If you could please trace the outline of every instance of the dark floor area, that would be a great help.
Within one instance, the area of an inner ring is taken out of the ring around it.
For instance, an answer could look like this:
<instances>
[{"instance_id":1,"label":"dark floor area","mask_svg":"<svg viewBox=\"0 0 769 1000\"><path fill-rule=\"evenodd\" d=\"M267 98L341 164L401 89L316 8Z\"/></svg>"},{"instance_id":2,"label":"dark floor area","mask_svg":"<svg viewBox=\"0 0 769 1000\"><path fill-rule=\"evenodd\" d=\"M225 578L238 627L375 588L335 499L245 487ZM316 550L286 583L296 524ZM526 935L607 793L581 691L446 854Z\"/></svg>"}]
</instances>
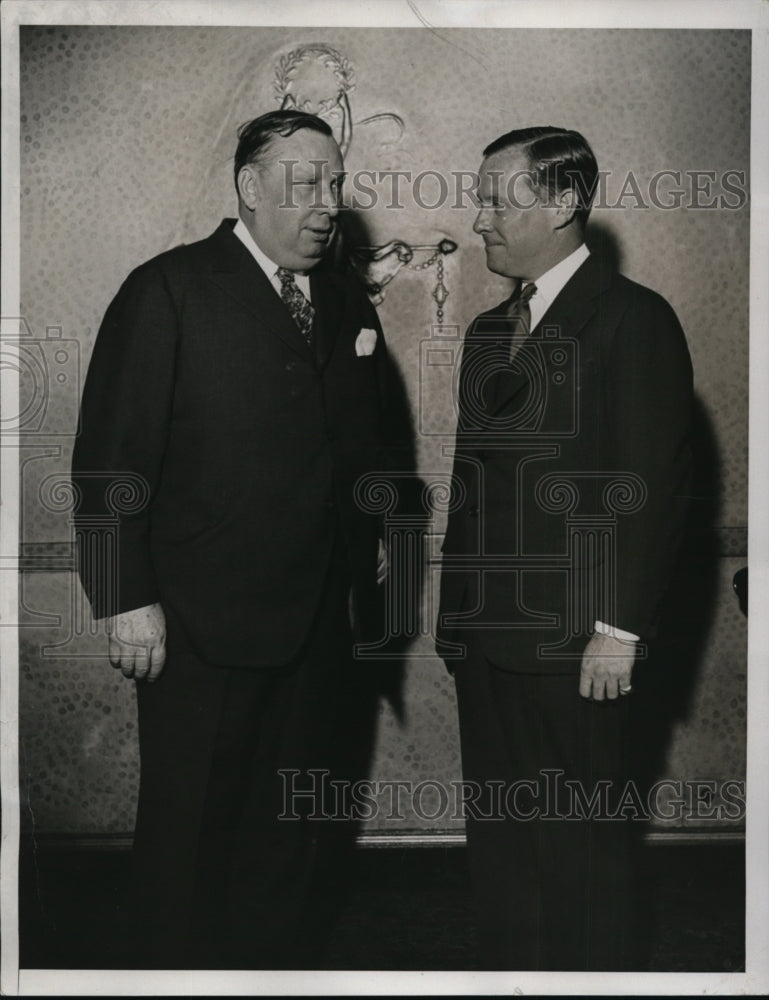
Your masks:
<instances>
[{"instance_id":1,"label":"dark floor area","mask_svg":"<svg viewBox=\"0 0 769 1000\"><path fill-rule=\"evenodd\" d=\"M469 970L475 968L474 935L464 848L358 848L341 874L325 866L314 903L319 925L325 932L316 967L328 969ZM647 891L647 971L739 971L744 969L744 849L733 845L684 846L656 844L642 848L643 883ZM127 851L48 848L23 855L20 934L21 968L119 968L125 966L115 928L129 872Z\"/></svg>"}]
</instances>

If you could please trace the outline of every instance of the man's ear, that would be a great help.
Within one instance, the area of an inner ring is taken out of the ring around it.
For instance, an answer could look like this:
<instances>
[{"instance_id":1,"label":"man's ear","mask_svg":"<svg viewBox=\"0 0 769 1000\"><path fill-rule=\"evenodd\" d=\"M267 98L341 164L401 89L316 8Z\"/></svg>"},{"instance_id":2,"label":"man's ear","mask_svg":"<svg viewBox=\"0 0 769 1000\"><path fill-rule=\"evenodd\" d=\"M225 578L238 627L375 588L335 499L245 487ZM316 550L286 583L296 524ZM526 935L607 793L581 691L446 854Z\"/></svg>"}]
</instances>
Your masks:
<instances>
[{"instance_id":1,"label":"man's ear","mask_svg":"<svg viewBox=\"0 0 769 1000\"><path fill-rule=\"evenodd\" d=\"M238 193L242 202L249 210L254 211L259 199L259 176L257 167L253 164L247 163L241 169L238 175L237 182Z\"/></svg>"},{"instance_id":2,"label":"man's ear","mask_svg":"<svg viewBox=\"0 0 769 1000\"><path fill-rule=\"evenodd\" d=\"M577 193L572 188L559 192L555 197L555 229L562 229L569 225L573 220L579 206L578 202Z\"/></svg>"}]
</instances>

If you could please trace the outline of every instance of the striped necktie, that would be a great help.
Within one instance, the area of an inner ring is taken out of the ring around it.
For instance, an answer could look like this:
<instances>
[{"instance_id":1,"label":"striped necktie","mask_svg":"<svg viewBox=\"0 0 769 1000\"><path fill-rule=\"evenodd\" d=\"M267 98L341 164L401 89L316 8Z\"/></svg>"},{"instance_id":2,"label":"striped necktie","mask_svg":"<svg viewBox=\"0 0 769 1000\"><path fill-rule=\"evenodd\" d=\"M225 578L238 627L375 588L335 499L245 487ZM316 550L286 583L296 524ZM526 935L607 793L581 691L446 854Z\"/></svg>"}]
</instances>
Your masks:
<instances>
[{"instance_id":1,"label":"striped necktie","mask_svg":"<svg viewBox=\"0 0 769 1000\"><path fill-rule=\"evenodd\" d=\"M536 285L532 282L525 286L521 286L511 299L507 309L507 315L511 322L513 336L510 342L510 351L508 360L512 361L522 345L522 339L528 336L531 331L531 317L530 300L536 292Z\"/></svg>"},{"instance_id":2,"label":"striped necktie","mask_svg":"<svg viewBox=\"0 0 769 1000\"><path fill-rule=\"evenodd\" d=\"M281 298L288 308L296 324L310 347L312 347L313 339L313 325L314 309L312 305L297 286L293 272L281 267L276 271L281 282Z\"/></svg>"}]
</instances>

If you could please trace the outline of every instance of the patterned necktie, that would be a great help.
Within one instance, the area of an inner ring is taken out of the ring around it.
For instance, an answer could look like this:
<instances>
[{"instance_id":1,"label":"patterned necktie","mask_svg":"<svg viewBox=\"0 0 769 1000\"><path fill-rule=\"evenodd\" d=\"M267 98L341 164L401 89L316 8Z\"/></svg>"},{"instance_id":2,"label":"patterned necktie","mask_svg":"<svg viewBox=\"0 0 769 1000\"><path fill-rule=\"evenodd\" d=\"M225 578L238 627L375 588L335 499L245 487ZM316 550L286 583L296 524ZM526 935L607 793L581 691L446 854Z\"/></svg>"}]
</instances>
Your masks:
<instances>
[{"instance_id":1,"label":"patterned necktie","mask_svg":"<svg viewBox=\"0 0 769 1000\"><path fill-rule=\"evenodd\" d=\"M512 297L507 310L507 314L512 324L513 330L513 336L510 342L510 350L508 360L512 361L522 345L522 339L528 336L531 331L531 316L530 301L537 289L535 283L529 283L524 289L522 285L516 295Z\"/></svg>"},{"instance_id":2,"label":"patterned necktie","mask_svg":"<svg viewBox=\"0 0 769 1000\"><path fill-rule=\"evenodd\" d=\"M313 339L312 324L313 326L314 309L312 305L297 286L293 272L281 267L276 271L281 282L281 298L288 308L296 324L310 347L312 347Z\"/></svg>"}]
</instances>

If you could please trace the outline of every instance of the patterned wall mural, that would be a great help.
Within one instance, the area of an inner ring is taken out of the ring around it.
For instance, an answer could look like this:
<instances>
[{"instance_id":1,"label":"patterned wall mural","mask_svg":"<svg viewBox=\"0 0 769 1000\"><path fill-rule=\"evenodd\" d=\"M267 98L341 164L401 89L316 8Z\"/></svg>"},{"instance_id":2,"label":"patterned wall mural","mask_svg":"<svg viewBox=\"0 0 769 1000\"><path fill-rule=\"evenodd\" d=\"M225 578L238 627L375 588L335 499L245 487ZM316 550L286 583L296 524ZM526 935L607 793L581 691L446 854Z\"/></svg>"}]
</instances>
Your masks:
<instances>
[{"instance_id":1,"label":"patterned wall mural","mask_svg":"<svg viewBox=\"0 0 769 1000\"><path fill-rule=\"evenodd\" d=\"M404 483L417 481L430 501L397 523L396 544L420 550L419 607L404 610L404 640L396 657L372 659L350 683L357 723L339 746L360 769L384 780L454 780L460 775L453 683L432 650L433 598L454 423L450 365L469 319L505 294L506 283L487 271L461 178L444 198L436 172L477 170L482 148L504 130L527 124L564 124L587 135L608 178L591 225L590 240L632 277L659 290L673 303L687 333L696 376L698 478L687 557L674 589L671 633L647 672L650 699L663 677L674 677L655 735L658 772L672 778L741 779L745 752L745 622L731 590L731 577L745 562L747 472L748 208L744 196L749 157L750 38L746 32L611 30L600 31L356 29L67 27L22 29L22 336L15 360L22 378L23 610L21 689L22 779L40 833L121 834L131 830L137 783L134 691L106 663L104 638L91 622L71 570L71 499L65 487L80 388L101 316L122 280L136 264L175 244L203 237L235 209L231 159L238 125L264 111L291 103L327 117L344 149L349 173L376 172L344 223L344 250L367 282L380 313L413 432L413 447L403 457ZM397 824L374 818L372 830L460 829L458 818L428 819L410 812ZM657 192L668 207L643 207L656 175L668 171ZM714 171L717 179L695 196L690 171ZM423 178L418 185L398 182L398 170Z\"/></svg>"}]
</instances>

